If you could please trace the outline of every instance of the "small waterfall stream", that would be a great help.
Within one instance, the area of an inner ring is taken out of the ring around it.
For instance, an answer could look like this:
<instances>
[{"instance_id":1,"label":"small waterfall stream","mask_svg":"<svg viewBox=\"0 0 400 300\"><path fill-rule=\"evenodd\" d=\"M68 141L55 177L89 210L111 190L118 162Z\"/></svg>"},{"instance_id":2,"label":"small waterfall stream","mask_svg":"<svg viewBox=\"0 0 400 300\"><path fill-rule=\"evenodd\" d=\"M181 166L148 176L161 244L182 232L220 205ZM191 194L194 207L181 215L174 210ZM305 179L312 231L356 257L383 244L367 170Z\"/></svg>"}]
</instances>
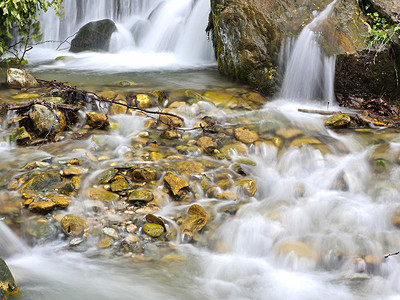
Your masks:
<instances>
[{"instance_id":1,"label":"small waterfall stream","mask_svg":"<svg viewBox=\"0 0 400 300\"><path fill-rule=\"evenodd\" d=\"M42 62L44 57L48 60L60 56L66 55L71 58L67 61L58 63L59 68L78 70L101 70L115 73L123 71L152 70L180 68L189 68L214 65L215 61L211 43L208 39L205 29L207 26L210 3L206 0L150 0L146 1L102 0L73 0L65 2L65 17L60 21L52 10L40 16L43 32L43 41L63 41L74 34L86 23L106 18L110 18L116 23L118 30L112 37L110 45L110 53L86 53L76 54L53 50L61 43L50 43L28 54L32 62ZM64 44L60 49L69 50L69 44ZM58 67L53 65L49 68Z\"/></svg>"},{"instance_id":2,"label":"small waterfall stream","mask_svg":"<svg viewBox=\"0 0 400 300\"><path fill-rule=\"evenodd\" d=\"M336 1L333 1L310 23L304 28L295 42L291 41L292 38L283 46L287 48L282 51L288 53L283 57L287 64L280 97L284 99L303 100L324 100L332 103L334 99L334 85L335 63L335 57L326 57L318 43L318 25L327 18L333 7Z\"/></svg>"},{"instance_id":3,"label":"small waterfall stream","mask_svg":"<svg viewBox=\"0 0 400 300\"><path fill-rule=\"evenodd\" d=\"M145 164L149 166L170 166L177 160L202 160L208 166L202 174L196 174L190 179L231 178L237 165L242 166L240 171L256 181L257 191L253 197L223 200L208 195L198 183L195 203L202 205L211 216L206 229L194 243L186 243L182 235L166 243L161 240L147 243L140 253L127 256L98 248L96 232L87 239L89 245L72 247L62 233L50 242L36 241L29 247L7 227L0 221L0 256L5 257L22 292L12 299L23 300L51 299L64 300L154 299L161 298L174 300L313 299L398 299L400 295L400 260L397 255L384 259L385 254L400 250L400 231L393 223L392 214L399 208L400 152L400 135L397 131L371 129L350 131L332 131L323 126L323 116L298 113L299 106L312 109L326 107L324 102L333 100L334 58L326 57L316 42L318 23L328 16L333 2L306 27L296 41L289 41L286 73L280 99L269 102L259 109L243 111L220 108L208 101L205 92L248 94L247 87L220 78L216 71L210 75L197 70L183 72L164 72L178 66L197 67L212 63L211 49L204 32L209 5L207 0L98 0L66 1L66 19L60 22L50 14L42 16L45 39L63 39L88 21L107 17L116 21L119 29L112 42L112 53L95 53L73 54L71 60L53 65L38 66L33 70L68 80L72 70L95 70L100 74L85 73L75 81L86 89L109 90L111 82L127 78L140 84L122 91L143 93L158 88L166 90L172 98L173 94L193 102L169 110L183 117L190 127L204 116L212 116L228 129L248 125L259 134L259 141L248 147L245 155L236 150L228 152L230 159L216 159L199 151L179 151L172 146L172 141L153 140L152 131L144 125L145 120L134 114L110 116L111 121L119 124L119 128L108 132L99 132L83 140L72 139L38 147L22 148L9 143L0 144L0 178L5 190L12 176L20 176L22 167L28 162L45 160L50 162L47 168L63 166L72 159L78 159L90 172L83 176L82 189L89 187L103 170L126 164ZM96 203L80 192L67 209L54 214L78 213L101 224L112 220L112 227L119 222L117 213L125 210L117 204ZM177 229L190 203L167 200L155 214L164 218L169 229ZM141 153L168 151L172 159L162 158L154 162ZM196 133L188 131L182 140L192 147L196 142ZM42 47L33 57L39 60L45 52L57 57L61 53ZM14 216L12 208L4 207L0 190L0 208ZM147 144L135 144L132 139L141 140L150 138ZM44 216L39 224L47 224L53 217ZM119 72L112 77L104 74L103 70ZM100 84L92 80L96 76L103 78ZM149 69L157 71L152 72L131 72ZM143 215L131 214L132 220ZM237 192L234 186L226 192ZM21 212L26 211L18 201ZM159 189L164 189L161 179Z\"/></svg>"}]
</instances>

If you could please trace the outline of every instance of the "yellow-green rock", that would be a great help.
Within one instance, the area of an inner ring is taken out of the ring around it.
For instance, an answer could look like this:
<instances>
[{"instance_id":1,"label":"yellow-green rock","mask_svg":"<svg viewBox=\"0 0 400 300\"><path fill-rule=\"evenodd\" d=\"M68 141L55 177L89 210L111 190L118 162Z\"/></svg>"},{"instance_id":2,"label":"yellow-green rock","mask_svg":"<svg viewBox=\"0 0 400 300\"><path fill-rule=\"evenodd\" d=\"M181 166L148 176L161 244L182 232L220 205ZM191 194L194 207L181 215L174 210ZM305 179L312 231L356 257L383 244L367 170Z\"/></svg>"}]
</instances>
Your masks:
<instances>
[{"instance_id":1,"label":"yellow-green rock","mask_svg":"<svg viewBox=\"0 0 400 300\"><path fill-rule=\"evenodd\" d=\"M99 242L98 247L99 248L104 249L109 247L112 246L113 242L113 239L111 237L107 236L105 237Z\"/></svg>"},{"instance_id":2,"label":"yellow-green rock","mask_svg":"<svg viewBox=\"0 0 400 300\"><path fill-rule=\"evenodd\" d=\"M111 191L115 192L119 192L128 189L130 186L126 179L123 176L119 175L120 176L116 176L114 180L111 184Z\"/></svg>"},{"instance_id":3,"label":"yellow-green rock","mask_svg":"<svg viewBox=\"0 0 400 300\"><path fill-rule=\"evenodd\" d=\"M146 182L150 181L155 180L157 176L157 172L155 169L148 167L144 167L142 168L135 168L130 171L130 176L132 181L137 182Z\"/></svg>"},{"instance_id":4,"label":"yellow-green rock","mask_svg":"<svg viewBox=\"0 0 400 300\"><path fill-rule=\"evenodd\" d=\"M212 138L207 136L203 136L198 139L196 143L204 152L209 153L213 153L214 151L217 147L217 142Z\"/></svg>"},{"instance_id":5,"label":"yellow-green rock","mask_svg":"<svg viewBox=\"0 0 400 300\"><path fill-rule=\"evenodd\" d=\"M350 116L347 115L342 113L338 113L334 115L325 119L324 122L324 126L328 127L343 128L348 126L351 124L351 120Z\"/></svg>"},{"instance_id":6,"label":"yellow-green rock","mask_svg":"<svg viewBox=\"0 0 400 300\"><path fill-rule=\"evenodd\" d=\"M18 288L12 274L4 260L0 257L0 299L7 299L9 295L13 295L18 293Z\"/></svg>"},{"instance_id":7,"label":"yellow-green rock","mask_svg":"<svg viewBox=\"0 0 400 300\"><path fill-rule=\"evenodd\" d=\"M24 70L20 69L10 68L11 69L7 69L7 79L6 79L8 87L13 88L19 89L22 88L35 87L39 85L35 78Z\"/></svg>"},{"instance_id":8,"label":"yellow-green rock","mask_svg":"<svg viewBox=\"0 0 400 300\"><path fill-rule=\"evenodd\" d=\"M115 200L117 200L119 196L116 194L108 191L102 188L89 188L89 189L85 191L86 196L94 200L99 200L105 202L109 202Z\"/></svg>"},{"instance_id":9,"label":"yellow-green rock","mask_svg":"<svg viewBox=\"0 0 400 300\"><path fill-rule=\"evenodd\" d=\"M254 131L246 128L244 127L239 127L241 128L237 128L234 130L234 134L236 138L236 139L246 144L250 144L258 140L259 136L258 136L257 132Z\"/></svg>"},{"instance_id":10,"label":"yellow-green rock","mask_svg":"<svg viewBox=\"0 0 400 300\"><path fill-rule=\"evenodd\" d=\"M143 228L143 231L148 235L151 237L156 238L160 236L164 233L164 228L162 225L154 223L146 223Z\"/></svg>"},{"instance_id":11,"label":"yellow-green rock","mask_svg":"<svg viewBox=\"0 0 400 300\"><path fill-rule=\"evenodd\" d=\"M53 201L56 205L57 207L64 208L68 207L71 202L71 200L68 196L62 195L57 195L53 197L52 196L51 201Z\"/></svg>"},{"instance_id":12,"label":"yellow-green rock","mask_svg":"<svg viewBox=\"0 0 400 300\"><path fill-rule=\"evenodd\" d=\"M180 230L181 234L185 234L191 237L193 237L194 233L200 231L207 223L208 219L208 215L204 209L204 208L197 204L194 204L189 208L188 213L189 216L185 219L181 225Z\"/></svg>"},{"instance_id":13,"label":"yellow-green rock","mask_svg":"<svg viewBox=\"0 0 400 300\"><path fill-rule=\"evenodd\" d=\"M251 179L241 179L234 183L235 188L236 187L240 187L251 197L253 197L255 194L257 190L257 188L256 181Z\"/></svg>"},{"instance_id":14,"label":"yellow-green rock","mask_svg":"<svg viewBox=\"0 0 400 300\"><path fill-rule=\"evenodd\" d=\"M133 202L139 201L148 202L152 201L154 198L154 196L152 192L148 190L135 190L129 194L128 201Z\"/></svg>"},{"instance_id":15,"label":"yellow-green rock","mask_svg":"<svg viewBox=\"0 0 400 300\"><path fill-rule=\"evenodd\" d=\"M106 184L112 181L116 175L117 175L118 171L117 169L111 169L106 171L101 174L99 180L98 179L99 184Z\"/></svg>"},{"instance_id":16,"label":"yellow-green rock","mask_svg":"<svg viewBox=\"0 0 400 300\"><path fill-rule=\"evenodd\" d=\"M26 128L22 126L23 127L16 127L13 131L9 137L9 139L11 142L15 142L19 145L24 145L29 144L32 139L31 135L26 131Z\"/></svg>"},{"instance_id":17,"label":"yellow-green rock","mask_svg":"<svg viewBox=\"0 0 400 300\"><path fill-rule=\"evenodd\" d=\"M243 155L248 154L249 150L247 146L245 144L241 143L233 143L235 144L230 144L223 146L220 150L223 154L228 155L231 153L229 152L235 152L240 155Z\"/></svg>"},{"instance_id":18,"label":"yellow-green rock","mask_svg":"<svg viewBox=\"0 0 400 300\"><path fill-rule=\"evenodd\" d=\"M89 227L85 219L80 216L72 214L68 214L62 218L60 222L63 232L68 236L79 236L83 235L84 231L89 228Z\"/></svg>"},{"instance_id":19,"label":"yellow-green rock","mask_svg":"<svg viewBox=\"0 0 400 300\"><path fill-rule=\"evenodd\" d=\"M145 109L151 107L151 100L149 96L145 94L139 94L137 95L136 96L136 102L139 108Z\"/></svg>"},{"instance_id":20,"label":"yellow-green rock","mask_svg":"<svg viewBox=\"0 0 400 300\"><path fill-rule=\"evenodd\" d=\"M44 214L49 212L51 211L55 208L56 204L52 201L36 201L38 202L33 202L29 205L28 209L33 212L36 213Z\"/></svg>"},{"instance_id":21,"label":"yellow-green rock","mask_svg":"<svg viewBox=\"0 0 400 300\"><path fill-rule=\"evenodd\" d=\"M299 147L303 145L318 145L322 143L317 139L304 136L299 138L298 138L294 140L290 143L290 147Z\"/></svg>"},{"instance_id":22,"label":"yellow-green rock","mask_svg":"<svg viewBox=\"0 0 400 300\"><path fill-rule=\"evenodd\" d=\"M87 113L86 114L86 123L90 126L94 128L105 128L109 126L109 122L108 118L105 114L94 112L89 112Z\"/></svg>"},{"instance_id":23,"label":"yellow-green rock","mask_svg":"<svg viewBox=\"0 0 400 300\"><path fill-rule=\"evenodd\" d=\"M181 191L184 188L189 187L189 183L185 180L177 176L171 172L167 172L163 179L165 184L169 187L174 196L175 195L178 195L180 190Z\"/></svg>"}]
</instances>

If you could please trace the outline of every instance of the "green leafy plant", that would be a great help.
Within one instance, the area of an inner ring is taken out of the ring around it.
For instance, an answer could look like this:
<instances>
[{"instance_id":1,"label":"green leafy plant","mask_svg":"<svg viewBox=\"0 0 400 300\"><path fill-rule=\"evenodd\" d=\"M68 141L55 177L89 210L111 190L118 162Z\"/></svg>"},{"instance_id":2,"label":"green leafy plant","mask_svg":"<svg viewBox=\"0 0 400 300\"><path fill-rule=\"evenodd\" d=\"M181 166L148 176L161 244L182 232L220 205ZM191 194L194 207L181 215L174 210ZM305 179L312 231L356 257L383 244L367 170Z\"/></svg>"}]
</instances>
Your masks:
<instances>
[{"instance_id":1,"label":"green leafy plant","mask_svg":"<svg viewBox=\"0 0 400 300\"><path fill-rule=\"evenodd\" d=\"M26 53L30 48L28 44L30 40L37 41L41 40L42 36L40 30L40 24L38 19L38 15L41 10L46 11L50 8L54 8L56 12L60 17L63 13L62 4L63 0L0 0L0 57L9 52L18 58L21 64ZM12 39L16 37L17 34L19 40L11 44ZM23 55L19 55L21 50Z\"/></svg>"},{"instance_id":2,"label":"green leafy plant","mask_svg":"<svg viewBox=\"0 0 400 300\"><path fill-rule=\"evenodd\" d=\"M368 50L370 50L377 47L381 49L385 47L393 42L393 38L396 33L400 31L400 24L394 25L390 25L385 18L381 17L377 11L373 13L368 13L368 15L371 19L373 23L371 30L370 37L370 41L368 45Z\"/></svg>"}]
</instances>

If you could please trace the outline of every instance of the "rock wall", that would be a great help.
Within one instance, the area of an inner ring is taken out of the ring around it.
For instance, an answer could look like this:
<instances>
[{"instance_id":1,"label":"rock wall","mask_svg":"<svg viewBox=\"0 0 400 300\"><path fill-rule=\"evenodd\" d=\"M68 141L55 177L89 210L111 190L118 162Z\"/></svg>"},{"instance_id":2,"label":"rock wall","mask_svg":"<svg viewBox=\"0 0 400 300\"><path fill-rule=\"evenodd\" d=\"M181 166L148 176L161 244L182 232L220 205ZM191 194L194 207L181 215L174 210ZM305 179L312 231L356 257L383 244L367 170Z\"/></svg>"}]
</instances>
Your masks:
<instances>
[{"instance_id":1,"label":"rock wall","mask_svg":"<svg viewBox=\"0 0 400 300\"><path fill-rule=\"evenodd\" d=\"M215 53L220 72L231 77L248 83L258 88L266 94L274 94L280 86L283 72L279 66L279 58L282 44L288 37L297 36L303 27L311 21L315 12L323 9L332 1L302 0L211 0L211 6L210 23L208 29L212 35ZM400 54L400 47L390 50L385 48L378 51L369 49L371 26L365 8L367 1L371 10L380 9L379 13L391 20L398 20L400 10L398 1L392 0L337 0L328 20L319 26L317 30L321 32L320 43L326 54L337 56L336 71L336 92L348 95L367 97L378 97L383 96L389 100L400 99L400 91L397 80L399 61L394 58L396 51Z\"/></svg>"}]
</instances>

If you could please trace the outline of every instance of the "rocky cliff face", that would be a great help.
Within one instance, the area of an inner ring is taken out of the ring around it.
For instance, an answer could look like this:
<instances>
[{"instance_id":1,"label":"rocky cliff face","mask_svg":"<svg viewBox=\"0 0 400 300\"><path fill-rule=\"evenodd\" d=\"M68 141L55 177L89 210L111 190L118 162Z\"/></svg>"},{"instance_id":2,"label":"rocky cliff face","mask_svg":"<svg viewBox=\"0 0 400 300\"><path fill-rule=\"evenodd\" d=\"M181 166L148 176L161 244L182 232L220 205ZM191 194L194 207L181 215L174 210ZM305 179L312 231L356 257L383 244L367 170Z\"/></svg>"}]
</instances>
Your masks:
<instances>
[{"instance_id":1,"label":"rocky cliff face","mask_svg":"<svg viewBox=\"0 0 400 300\"><path fill-rule=\"evenodd\" d=\"M245 82L257 87L267 94L274 94L280 85L283 72L279 65L279 57L282 46L288 37L297 36L303 27L310 22L315 14L325 8L331 1L298 0L211 0L212 7L209 29L212 34L219 71L224 74ZM371 28L365 6L370 10L377 11L392 22L398 20L400 11L398 1L392 0L337 0L328 19L319 26L316 30L321 33L319 42L327 55L337 55L336 72L336 91L346 95L379 97L384 96L388 99L400 99L400 89L397 83L397 77L399 61L394 60L393 50L383 49L370 49L369 45Z\"/></svg>"}]
</instances>

